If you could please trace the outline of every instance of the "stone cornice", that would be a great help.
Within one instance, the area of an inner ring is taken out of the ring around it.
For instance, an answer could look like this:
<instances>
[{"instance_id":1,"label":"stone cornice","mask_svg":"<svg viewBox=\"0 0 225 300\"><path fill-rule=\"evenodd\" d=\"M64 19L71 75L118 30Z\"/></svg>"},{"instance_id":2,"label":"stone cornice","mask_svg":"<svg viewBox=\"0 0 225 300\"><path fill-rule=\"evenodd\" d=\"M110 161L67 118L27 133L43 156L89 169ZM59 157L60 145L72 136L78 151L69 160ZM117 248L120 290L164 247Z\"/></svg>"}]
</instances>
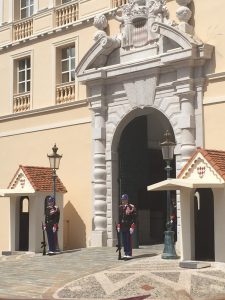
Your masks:
<instances>
[{"instance_id":1,"label":"stone cornice","mask_svg":"<svg viewBox=\"0 0 225 300\"><path fill-rule=\"evenodd\" d=\"M217 72L219 73L215 73L206 75L206 77L208 80L209 81L215 81L223 79L225 80L225 72Z\"/></svg>"},{"instance_id":2,"label":"stone cornice","mask_svg":"<svg viewBox=\"0 0 225 300\"><path fill-rule=\"evenodd\" d=\"M67 127L79 125L83 124L87 124L91 123L91 118L89 117L85 117L87 118L82 118L78 119L65 121L59 122L53 122L49 124L42 124L38 126L28 127L25 128L25 127L17 129L12 130L2 131L0 133L0 138L3 137L8 137L13 136L30 133L36 132L49 130L54 129Z\"/></svg>"},{"instance_id":3,"label":"stone cornice","mask_svg":"<svg viewBox=\"0 0 225 300\"><path fill-rule=\"evenodd\" d=\"M222 97L208 97L204 98L203 106L204 105L213 105L218 104L225 103L225 96L220 96Z\"/></svg>"},{"instance_id":4,"label":"stone cornice","mask_svg":"<svg viewBox=\"0 0 225 300\"><path fill-rule=\"evenodd\" d=\"M39 115L51 113L68 110L72 108L84 106L87 106L88 104L88 100L86 99L82 100L72 102L65 104L51 106L37 109L35 109L24 112L13 114L6 115L4 116L0 116L0 122L11 121L24 118L31 117L36 116L34 115Z\"/></svg>"},{"instance_id":5,"label":"stone cornice","mask_svg":"<svg viewBox=\"0 0 225 300\"><path fill-rule=\"evenodd\" d=\"M189 35L185 34L174 27L163 23L155 22L154 21L151 28L153 32L156 32L163 36L165 36L174 41L181 47L184 49L189 49L197 46L197 42L192 39Z\"/></svg>"},{"instance_id":6,"label":"stone cornice","mask_svg":"<svg viewBox=\"0 0 225 300\"><path fill-rule=\"evenodd\" d=\"M160 69L166 68L169 72L169 70L174 71L179 68L187 66L194 66L195 59L193 58L193 54L192 49L182 50L180 49L175 52L174 50L172 53L166 53L148 58L109 66L103 67L102 68L86 70L82 73L78 74L78 81L84 84L88 82L95 80L109 79L119 77L121 81L121 76L130 76L134 77L134 73L142 72L136 76L144 76L147 74L151 74L158 73Z\"/></svg>"},{"instance_id":7,"label":"stone cornice","mask_svg":"<svg viewBox=\"0 0 225 300\"><path fill-rule=\"evenodd\" d=\"M55 27L49 30L43 31L28 37L20 40L12 41L11 42L6 44L0 45L0 52L8 50L17 46L27 46L27 43L31 43L37 41L39 42L41 38L42 39L52 36L53 37L57 35L57 34L61 34L67 31L69 31L80 27L81 26L92 26L94 19L95 15L91 15L91 16L86 17L78 20L70 24L67 24L59 27ZM33 15L33 18L38 18L42 16L43 15L47 14L53 10L55 10L55 8L44 10L38 13ZM11 23L4 24L0 27L0 31L5 30L8 26L8 28L13 27L13 26L15 22L9 22ZM116 9L111 9L103 12L105 15L111 17L112 13Z\"/></svg>"}]
</instances>

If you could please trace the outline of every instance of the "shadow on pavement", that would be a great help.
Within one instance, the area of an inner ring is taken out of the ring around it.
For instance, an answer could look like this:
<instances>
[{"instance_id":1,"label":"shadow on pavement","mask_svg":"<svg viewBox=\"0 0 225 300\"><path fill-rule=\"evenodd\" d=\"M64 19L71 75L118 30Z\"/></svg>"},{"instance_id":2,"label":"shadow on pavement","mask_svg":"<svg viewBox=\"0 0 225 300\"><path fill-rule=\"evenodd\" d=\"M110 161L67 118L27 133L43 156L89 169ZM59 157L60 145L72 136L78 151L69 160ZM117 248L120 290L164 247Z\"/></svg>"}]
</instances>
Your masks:
<instances>
[{"instance_id":1,"label":"shadow on pavement","mask_svg":"<svg viewBox=\"0 0 225 300\"><path fill-rule=\"evenodd\" d=\"M122 298L118 300L143 300L149 297L150 296L152 295L150 294L148 295L138 296L127 298Z\"/></svg>"},{"instance_id":2,"label":"shadow on pavement","mask_svg":"<svg viewBox=\"0 0 225 300\"><path fill-rule=\"evenodd\" d=\"M71 250L66 250L54 253L56 254L54 255L59 255L67 253L71 253L81 251L81 249L75 249Z\"/></svg>"},{"instance_id":3,"label":"shadow on pavement","mask_svg":"<svg viewBox=\"0 0 225 300\"><path fill-rule=\"evenodd\" d=\"M156 256L159 254L157 253L153 253L149 254L146 254L136 255L132 257L132 261L134 259L144 258Z\"/></svg>"}]
</instances>

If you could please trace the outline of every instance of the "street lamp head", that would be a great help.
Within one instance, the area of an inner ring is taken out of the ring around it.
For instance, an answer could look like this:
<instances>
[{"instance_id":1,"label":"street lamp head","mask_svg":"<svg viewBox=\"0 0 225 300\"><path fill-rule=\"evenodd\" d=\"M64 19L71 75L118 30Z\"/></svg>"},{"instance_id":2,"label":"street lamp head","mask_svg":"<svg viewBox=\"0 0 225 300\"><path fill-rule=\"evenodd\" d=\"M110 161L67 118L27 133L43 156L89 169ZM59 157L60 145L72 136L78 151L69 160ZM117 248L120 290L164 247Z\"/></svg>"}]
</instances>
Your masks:
<instances>
[{"instance_id":1,"label":"street lamp head","mask_svg":"<svg viewBox=\"0 0 225 300\"><path fill-rule=\"evenodd\" d=\"M168 130L167 130L165 134L164 135L165 137L165 141L161 143L160 144L162 151L163 159L167 161L169 161L173 160L174 153L174 149L176 145L176 143L174 143L174 142L170 140L171 136L171 135Z\"/></svg>"},{"instance_id":2,"label":"street lamp head","mask_svg":"<svg viewBox=\"0 0 225 300\"><path fill-rule=\"evenodd\" d=\"M58 151L58 146L57 148L56 143L52 149L53 150L52 154L48 155L47 155L49 159L50 164L50 168L52 168L54 170L59 169L60 159L61 161L62 155L60 155L56 152Z\"/></svg>"}]
</instances>

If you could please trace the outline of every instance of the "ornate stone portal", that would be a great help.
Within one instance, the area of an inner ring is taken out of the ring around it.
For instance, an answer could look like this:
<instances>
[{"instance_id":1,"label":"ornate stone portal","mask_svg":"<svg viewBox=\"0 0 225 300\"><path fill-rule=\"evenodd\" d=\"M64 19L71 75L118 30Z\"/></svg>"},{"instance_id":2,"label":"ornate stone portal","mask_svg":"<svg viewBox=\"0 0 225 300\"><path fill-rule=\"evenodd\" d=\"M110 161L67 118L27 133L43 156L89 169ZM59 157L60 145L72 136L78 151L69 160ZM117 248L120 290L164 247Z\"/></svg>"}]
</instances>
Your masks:
<instances>
[{"instance_id":1,"label":"ornate stone portal","mask_svg":"<svg viewBox=\"0 0 225 300\"><path fill-rule=\"evenodd\" d=\"M95 36L95 43L83 58L77 68L77 76L80 82L87 86L90 104L93 114L93 142L94 146L93 161L93 187L94 193L93 200L94 204L93 229L91 240L91 246L104 246L113 244L114 236L114 223L117 217L118 191L118 159L117 148L122 131L131 120L138 116L147 115L155 111L161 112L167 118L173 129L177 145L176 150L176 167L178 172L184 164L190 157L197 146L204 146L203 141L202 103L204 82L204 63L211 58L212 47L202 43L193 38L193 28L188 24L191 14L188 6L190 0L177 1L181 7L177 13L181 24L177 24L169 19L168 11L165 4L165 0L130 0L122 8L115 11L114 17L121 23L120 32L116 37L108 37L104 31L106 24L105 17L99 17L95 22L98 32ZM178 242L179 240L179 222L178 224ZM178 206L178 220L179 218L179 204Z\"/></svg>"}]
</instances>

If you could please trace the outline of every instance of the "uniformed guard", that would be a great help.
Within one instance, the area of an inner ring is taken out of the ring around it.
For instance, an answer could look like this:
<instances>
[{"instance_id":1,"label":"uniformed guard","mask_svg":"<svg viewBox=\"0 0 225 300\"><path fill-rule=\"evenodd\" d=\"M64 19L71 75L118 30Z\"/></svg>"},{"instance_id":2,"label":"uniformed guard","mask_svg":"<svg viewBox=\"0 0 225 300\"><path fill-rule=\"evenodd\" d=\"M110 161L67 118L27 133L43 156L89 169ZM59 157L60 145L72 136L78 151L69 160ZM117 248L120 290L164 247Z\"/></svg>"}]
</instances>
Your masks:
<instances>
[{"instance_id":1,"label":"uniformed guard","mask_svg":"<svg viewBox=\"0 0 225 300\"><path fill-rule=\"evenodd\" d=\"M46 196L45 201L46 205L45 214L45 229L47 233L48 242L49 250L48 254L51 255L56 254L57 247L58 241L57 233L58 229L58 225L60 217L60 211L58 207L55 203L55 198L51 196Z\"/></svg>"},{"instance_id":2,"label":"uniformed guard","mask_svg":"<svg viewBox=\"0 0 225 300\"><path fill-rule=\"evenodd\" d=\"M124 254L123 258L126 259L131 259L132 257L132 235L134 231L135 227L136 217L136 209L134 205L130 203L128 203L129 199L128 195L124 193L121 197L121 204L119 207L119 222L117 225L117 232L121 232L124 250Z\"/></svg>"}]
</instances>

